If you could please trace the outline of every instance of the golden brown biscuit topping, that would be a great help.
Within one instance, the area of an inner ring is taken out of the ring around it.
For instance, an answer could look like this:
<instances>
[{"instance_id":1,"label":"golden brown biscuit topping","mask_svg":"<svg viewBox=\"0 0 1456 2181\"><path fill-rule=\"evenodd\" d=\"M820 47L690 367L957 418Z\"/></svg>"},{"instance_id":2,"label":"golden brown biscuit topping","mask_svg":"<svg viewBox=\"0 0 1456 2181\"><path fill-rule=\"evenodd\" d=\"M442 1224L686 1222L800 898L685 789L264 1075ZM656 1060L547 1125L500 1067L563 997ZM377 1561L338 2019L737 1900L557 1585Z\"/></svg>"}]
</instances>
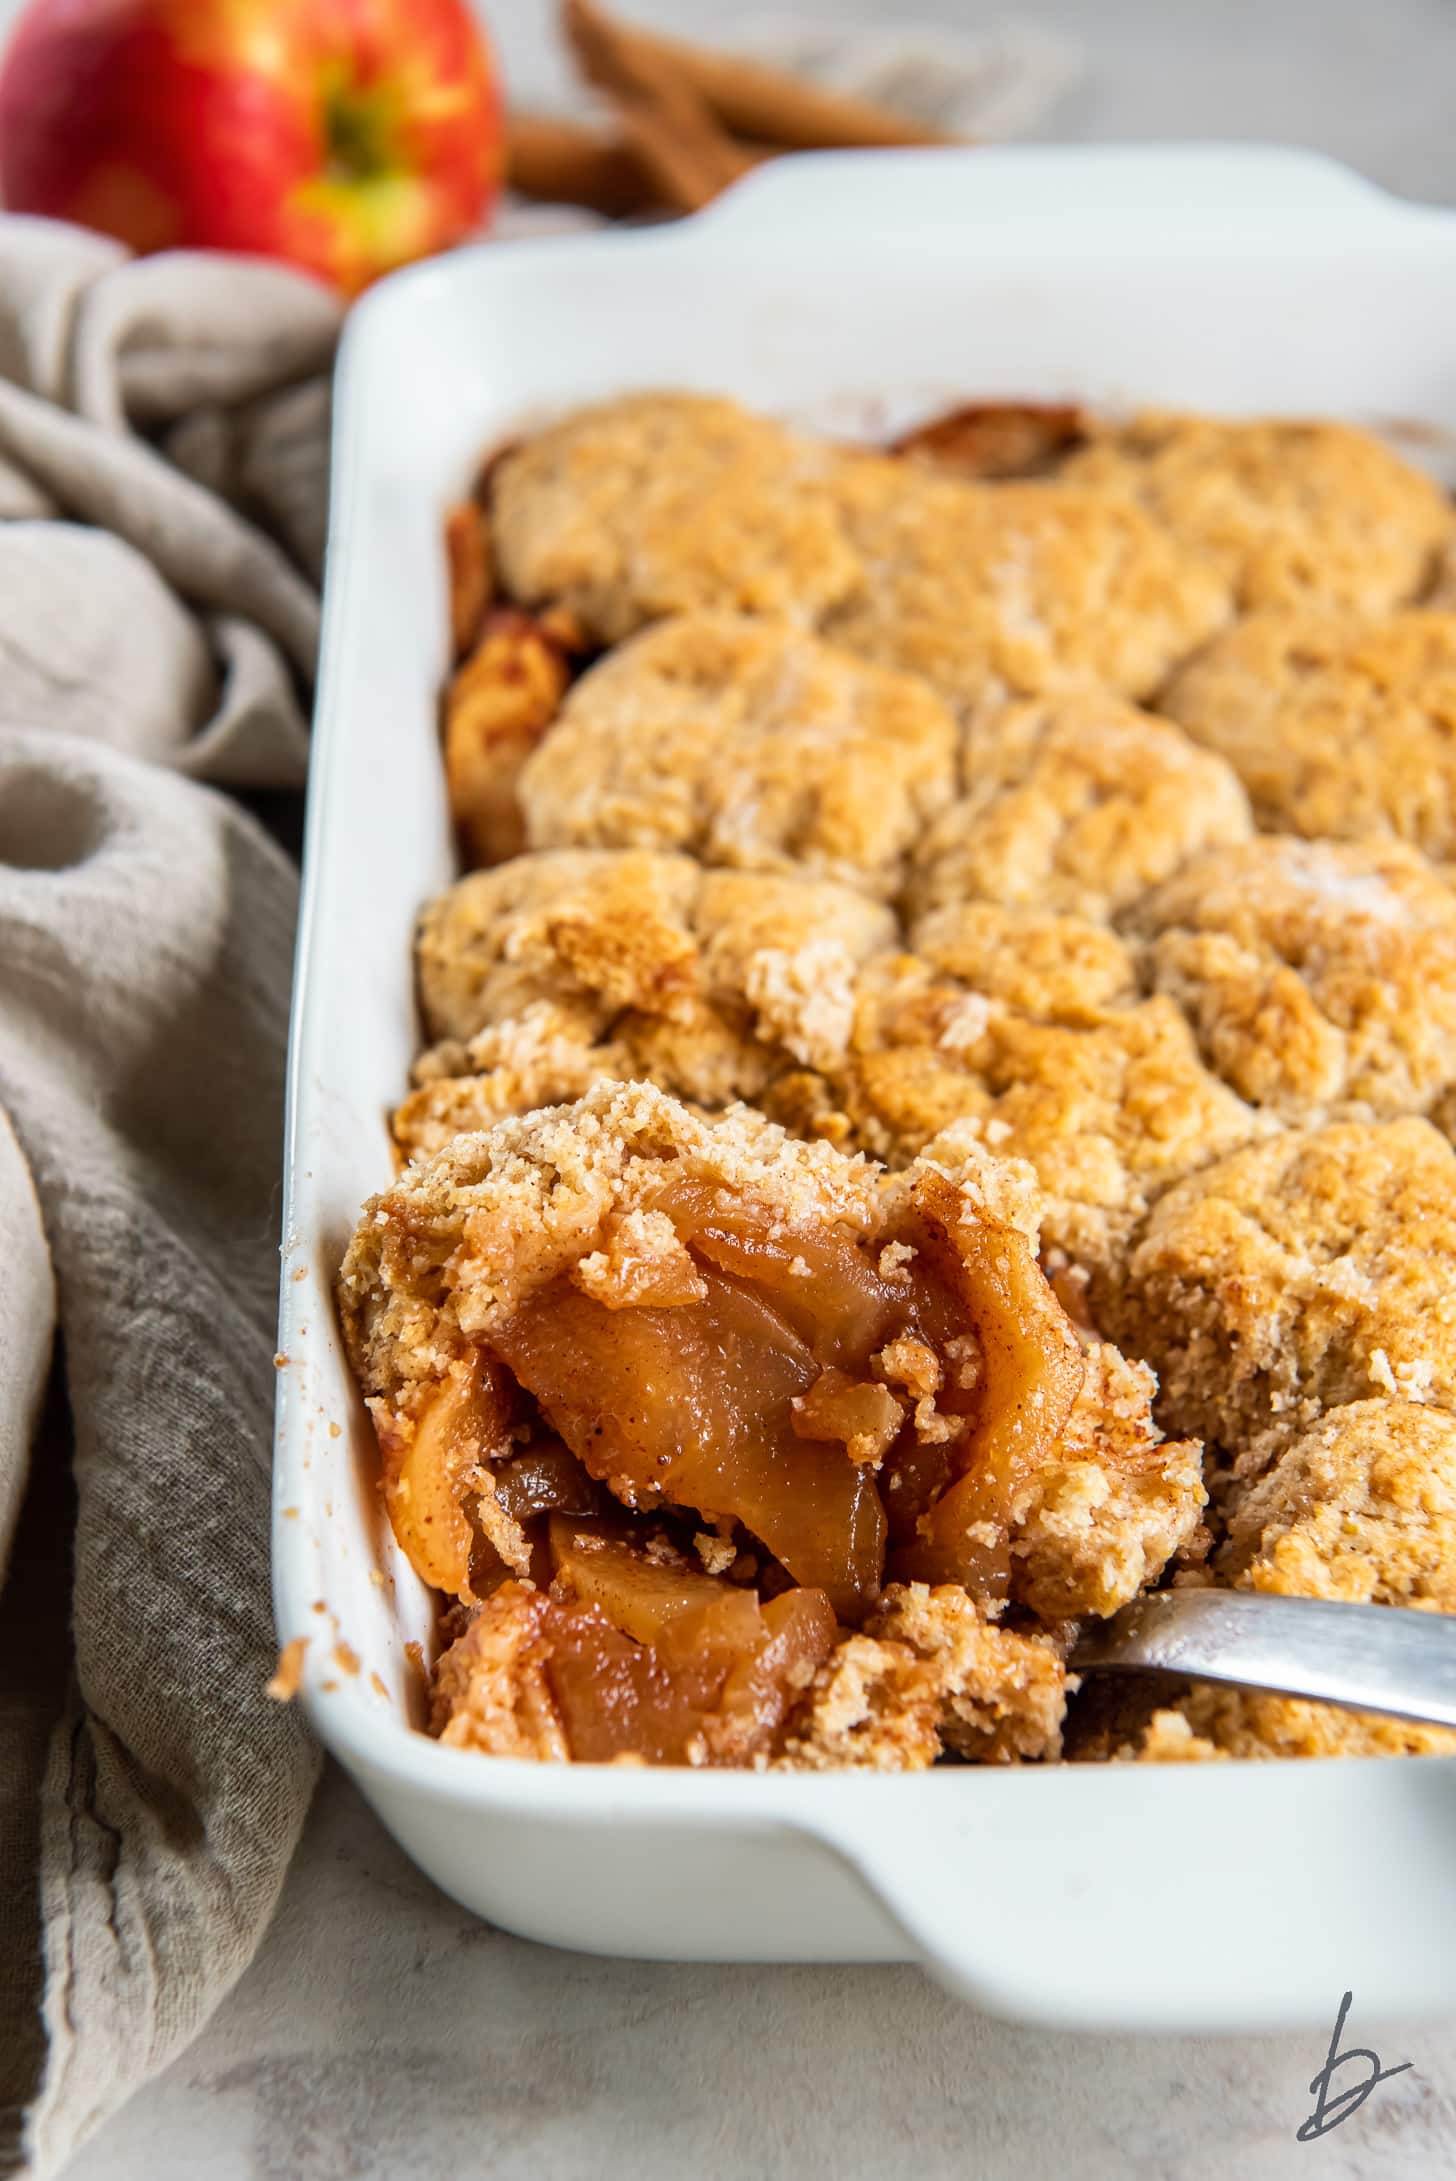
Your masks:
<instances>
[{"instance_id":1,"label":"golden brown biscuit topping","mask_svg":"<svg viewBox=\"0 0 1456 2181\"><path fill-rule=\"evenodd\" d=\"M541 1760L880 1771L1119 1753L1153 1761L1456 1749L1456 1736L1237 1690L1087 1699L1065 1669L1076 1622L1174 1579L1456 1612L1456 619L1443 604L1456 533L1446 498L1375 439L1343 425L1148 416L1114 429L1076 412L994 402L931 423L890 455L833 446L713 396L637 393L575 413L504 450L446 525L455 674L445 698L442 760L467 876L422 913L416 971L427 1045L391 1126L404 1169L365 1209L338 1284L342 1324L378 1435L383 1502L406 1558L446 1603L432 1730L456 1746Z\"/></svg>"},{"instance_id":2,"label":"golden brown biscuit topping","mask_svg":"<svg viewBox=\"0 0 1456 2181\"><path fill-rule=\"evenodd\" d=\"M1229 588L1216 569L1129 502L1052 481L978 486L924 474L877 456L847 457L835 487L846 530L862 561L863 577L821 623L831 641L892 667L921 675L964 719L1007 696L1097 684L1124 697L1147 698L1164 683L1173 669L1229 619Z\"/></svg>"},{"instance_id":3,"label":"golden brown biscuit topping","mask_svg":"<svg viewBox=\"0 0 1456 2181\"><path fill-rule=\"evenodd\" d=\"M687 851L709 865L832 877L887 894L899 887L907 855L927 820L952 798L957 737L949 714L922 682L832 649L783 622L697 613L664 621L620 648L584 675L519 779L526 838L532 847L602 846Z\"/></svg>"},{"instance_id":4,"label":"golden brown biscuit topping","mask_svg":"<svg viewBox=\"0 0 1456 2181\"><path fill-rule=\"evenodd\" d=\"M1200 1061L1188 1024L1166 997L1138 1000L1134 959L1113 933L1075 918L1024 917L978 903L967 909L939 911L916 927L914 952L869 963L861 976L854 1038L837 1091L859 1141L879 1155L902 1162L951 1125L970 1127L993 1155L1029 1162L1045 1195L1046 1239L1085 1267L1116 1264L1139 1220L1162 1190L1271 1126L1216 1080Z\"/></svg>"},{"instance_id":5,"label":"golden brown biscuit topping","mask_svg":"<svg viewBox=\"0 0 1456 2181\"><path fill-rule=\"evenodd\" d=\"M1232 579L1244 608L1315 606L1361 613L1385 612L1422 594L1453 528L1450 503L1436 485L1369 434L1339 423L1278 420L1238 422L1150 411L1122 430L1104 433L1070 459L1063 474L1079 485L1129 497L1212 560Z\"/></svg>"},{"instance_id":6,"label":"golden brown biscuit topping","mask_svg":"<svg viewBox=\"0 0 1456 2181\"><path fill-rule=\"evenodd\" d=\"M1212 644L1179 674L1161 703L1195 740L1225 757L1245 784L1261 824L1273 830L1352 840L1393 834L1411 842L1439 863L1456 860L1456 613L1411 610L1378 622L1352 623L1343 617L1288 613L1254 614Z\"/></svg>"},{"instance_id":7,"label":"golden brown biscuit topping","mask_svg":"<svg viewBox=\"0 0 1456 2181\"><path fill-rule=\"evenodd\" d=\"M1232 1450L1272 1426L1294 1431L1326 1411L1380 1393L1448 1408L1456 1400L1456 1151L1422 1119L1287 1132L1243 1150L1181 1183L1155 1205L1122 1273L1093 1292L1110 1330L1155 1364L1161 1381L1161 1413L1177 1426Z\"/></svg>"},{"instance_id":8,"label":"golden brown biscuit topping","mask_svg":"<svg viewBox=\"0 0 1456 2181\"><path fill-rule=\"evenodd\" d=\"M1146 939L1148 979L1183 1007L1209 1065L1243 1097L1292 1121L1318 1121L1343 1111L1376 1117L1428 1110L1456 1083L1456 893L1415 850L1396 840L1353 845L1272 836L1204 854L1134 908L1124 928Z\"/></svg>"},{"instance_id":9,"label":"golden brown biscuit topping","mask_svg":"<svg viewBox=\"0 0 1456 2181\"><path fill-rule=\"evenodd\" d=\"M491 534L500 575L511 595L524 604L566 606L598 642L616 643L649 620L700 609L778 615L808 623L847 592L858 577L858 559L845 537L830 484L834 464L829 450L723 399L678 393L637 394L578 412L505 453L490 479Z\"/></svg>"},{"instance_id":10,"label":"golden brown biscuit topping","mask_svg":"<svg viewBox=\"0 0 1456 2181\"><path fill-rule=\"evenodd\" d=\"M912 914L982 899L1012 908L1105 920L1119 913L1201 851L1245 841L1253 830L1246 796L1231 768L1168 723L1095 691L1055 701L1009 705L969 730L964 760L965 791L932 825L916 847L906 899Z\"/></svg>"},{"instance_id":11,"label":"golden brown biscuit topping","mask_svg":"<svg viewBox=\"0 0 1456 2181\"><path fill-rule=\"evenodd\" d=\"M425 910L417 938L417 981L426 1029L439 1040L416 1064L417 1088L393 1118L395 1138L408 1155L440 1148L453 1135L512 1113L577 1097L598 1080L646 1078L712 1109L745 1098L772 1103L776 1086L798 1070L831 1070L843 1058L852 1028L855 980L860 964L894 944L897 928L889 909L865 894L825 881L781 874L706 870L690 858L644 851L548 851L468 876Z\"/></svg>"}]
</instances>

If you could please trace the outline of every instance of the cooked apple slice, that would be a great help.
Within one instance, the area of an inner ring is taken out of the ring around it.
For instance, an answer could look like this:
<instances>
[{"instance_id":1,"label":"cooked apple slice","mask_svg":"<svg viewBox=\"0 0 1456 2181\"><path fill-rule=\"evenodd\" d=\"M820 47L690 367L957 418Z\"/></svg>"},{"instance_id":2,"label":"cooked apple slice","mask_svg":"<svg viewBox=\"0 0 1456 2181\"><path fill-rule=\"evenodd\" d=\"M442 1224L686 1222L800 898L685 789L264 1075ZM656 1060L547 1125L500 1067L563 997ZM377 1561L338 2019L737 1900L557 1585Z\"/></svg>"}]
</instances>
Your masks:
<instances>
[{"instance_id":1,"label":"cooked apple slice","mask_svg":"<svg viewBox=\"0 0 1456 2181\"><path fill-rule=\"evenodd\" d=\"M474 644L493 589L490 543L484 510L476 501L453 504L446 512L444 531L452 644L456 660L465 656Z\"/></svg>"},{"instance_id":2,"label":"cooked apple slice","mask_svg":"<svg viewBox=\"0 0 1456 2181\"><path fill-rule=\"evenodd\" d=\"M557 1576L548 1593L511 1581L500 1586L440 1662L436 1683L436 1729L445 1739L497 1753L654 1763L749 1764L772 1756L790 1713L842 1633L822 1591L794 1589L763 1605L754 1592L667 1556L653 1557L618 1534L623 1520L578 1520L557 1514L550 1521L550 1548Z\"/></svg>"},{"instance_id":3,"label":"cooked apple slice","mask_svg":"<svg viewBox=\"0 0 1456 2181\"><path fill-rule=\"evenodd\" d=\"M821 1374L811 1351L762 1295L702 1264L703 1298L691 1305L609 1311L565 1279L537 1293L495 1334L498 1351L550 1423L594 1475L627 1503L650 1507L666 1500L714 1517L740 1520L802 1584L825 1588L838 1610L853 1613L878 1587L884 1547L884 1520L871 1472L850 1461L844 1446L800 1439L793 1430L793 1399L808 1394Z\"/></svg>"},{"instance_id":4,"label":"cooked apple slice","mask_svg":"<svg viewBox=\"0 0 1456 2181\"><path fill-rule=\"evenodd\" d=\"M469 859L474 865L499 862L518 853L524 844L523 824L516 794L517 776L558 711L570 675L560 641L537 620L511 607L486 611L478 642L451 680L444 702L444 756L449 807Z\"/></svg>"},{"instance_id":5,"label":"cooked apple slice","mask_svg":"<svg viewBox=\"0 0 1456 2181\"><path fill-rule=\"evenodd\" d=\"M600 1524L585 1523L560 1515L551 1517L549 1526L552 1557L559 1575L574 1596L600 1607L614 1625L638 1642L676 1652L722 1650L738 1655L754 1650L764 1638L757 1594L686 1566L656 1561Z\"/></svg>"},{"instance_id":6,"label":"cooked apple slice","mask_svg":"<svg viewBox=\"0 0 1456 2181\"><path fill-rule=\"evenodd\" d=\"M1015 1228L969 1216L961 1191L932 1171L922 1181L918 1199L942 1273L958 1289L981 1348L975 1419L957 1459L958 1475L919 1519L917 1540L895 1556L896 1581L959 1582L979 1596L1005 1596L1009 1578L1007 1512L1016 1489L1055 1451L1083 1383L1084 1353L1024 1234Z\"/></svg>"},{"instance_id":7,"label":"cooked apple slice","mask_svg":"<svg viewBox=\"0 0 1456 2181\"><path fill-rule=\"evenodd\" d=\"M413 1411L393 1411L378 1399L370 1403L381 1455L383 1497L397 1541L423 1582L467 1601L472 1598L471 1561L476 1535L468 1510L472 1488L478 1489L485 1464L510 1447L511 1392L503 1374L491 1368L478 1350L423 1393Z\"/></svg>"}]
</instances>

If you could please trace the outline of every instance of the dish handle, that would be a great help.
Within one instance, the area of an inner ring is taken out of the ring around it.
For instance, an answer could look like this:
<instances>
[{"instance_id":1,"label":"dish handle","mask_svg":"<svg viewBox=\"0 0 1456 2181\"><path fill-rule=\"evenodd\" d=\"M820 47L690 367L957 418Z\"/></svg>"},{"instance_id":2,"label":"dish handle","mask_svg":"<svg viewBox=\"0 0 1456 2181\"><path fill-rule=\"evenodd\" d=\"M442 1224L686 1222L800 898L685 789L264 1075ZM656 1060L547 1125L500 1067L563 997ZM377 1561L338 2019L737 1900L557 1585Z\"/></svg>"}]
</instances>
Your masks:
<instances>
[{"instance_id":1,"label":"dish handle","mask_svg":"<svg viewBox=\"0 0 1456 2181\"><path fill-rule=\"evenodd\" d=\"M1119 1764L945 1772L926 1778L911 1802L896 1779L843 1780L805 1826L852 1869L940 1983L994 2015L1056 2027L1159 2031L1216 2031L1306 2025L1333 2018L1341 1992L1357 1985L1371 2018L1449 2013L1456 1970L1430 1934L1456 1925L1456 1758L1422 1757L1264 1763ZM1227 1915L1208 1905L1229 1877L1238 1883Z\"/></svg>"},{"instance_id":2,"label":"dish handle","mask_svg":"<svg viewBox=\"0 0 1456 2181\"><path fill-rule=\"evenodd\" d=\"M973 147L804 153L780 157L754 168L695 218L719 239L782 238L787 221L799 232L863 231L885 225L931 229L983 219L997 228L1057 223L1071 229L1107 219L1141 228L1299 224L1404 219L1429 215L1429 210L1391 196L1339 161L1299 149L1247 144L1154 144L1143 145Z\"/></svg>"}]
</instances>

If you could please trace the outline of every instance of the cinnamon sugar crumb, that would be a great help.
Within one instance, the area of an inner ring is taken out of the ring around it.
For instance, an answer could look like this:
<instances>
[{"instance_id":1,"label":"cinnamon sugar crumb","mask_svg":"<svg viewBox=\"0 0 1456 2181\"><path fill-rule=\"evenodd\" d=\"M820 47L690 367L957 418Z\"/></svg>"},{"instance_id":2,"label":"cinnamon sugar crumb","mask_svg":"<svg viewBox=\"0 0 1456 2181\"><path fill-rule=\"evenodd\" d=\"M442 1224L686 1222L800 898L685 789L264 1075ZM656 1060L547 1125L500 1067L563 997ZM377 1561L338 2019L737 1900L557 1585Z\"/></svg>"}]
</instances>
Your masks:
<instances>
[{"instance_id":1,"label":"cinnamon sugar crumb","mask_svg":"<svg viewBox=\"0 0 1456 2181\"><path fill-rule=\"evenodd\" d=\"M281 1648L274 1674L266 1684L265 1692L271 1699L283 1703L292 1701L301 1686L304 1658L309 1639L305 1635L292 1639Z\"/></svg>"},{"instance_id":2,"label":"cinnamon sugar crumb","mask_svg":"<svg viewBox=\"0 0 1456 2181\"><path fill-rule=\"evenodd\" d=\"M903 1337L891 1342L871 1359L872 1368L889 1383L901 1385L918 1401L934 1395L939 1389L942 1381L941 1365L934 1351L924 1341Z\"/></svg>"}]
</instances>

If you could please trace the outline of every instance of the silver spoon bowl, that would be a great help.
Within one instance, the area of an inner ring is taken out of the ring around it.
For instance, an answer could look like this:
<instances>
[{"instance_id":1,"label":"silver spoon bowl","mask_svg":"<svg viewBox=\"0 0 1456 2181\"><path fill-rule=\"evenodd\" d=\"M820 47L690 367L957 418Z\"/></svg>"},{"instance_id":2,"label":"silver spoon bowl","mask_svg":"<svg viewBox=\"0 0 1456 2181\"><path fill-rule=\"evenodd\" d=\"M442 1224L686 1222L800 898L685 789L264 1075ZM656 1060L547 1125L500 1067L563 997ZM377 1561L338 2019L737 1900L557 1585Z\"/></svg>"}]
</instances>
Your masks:
<instances>
[{"instance_id":1,"label":"silver spoon bowl","mask_svg":"<svg viewBox=\"0 0 1456 2181\"><path fill-rule=\"evenodd\" d=\"M1141 1597L1106 1620L1083 1624L1069 1663L1076 1672L1156 1670L1456 1728L1456 1617L1410 1609L1211 1589L1189 1589Z\"/></svg>"}]
</instances>

